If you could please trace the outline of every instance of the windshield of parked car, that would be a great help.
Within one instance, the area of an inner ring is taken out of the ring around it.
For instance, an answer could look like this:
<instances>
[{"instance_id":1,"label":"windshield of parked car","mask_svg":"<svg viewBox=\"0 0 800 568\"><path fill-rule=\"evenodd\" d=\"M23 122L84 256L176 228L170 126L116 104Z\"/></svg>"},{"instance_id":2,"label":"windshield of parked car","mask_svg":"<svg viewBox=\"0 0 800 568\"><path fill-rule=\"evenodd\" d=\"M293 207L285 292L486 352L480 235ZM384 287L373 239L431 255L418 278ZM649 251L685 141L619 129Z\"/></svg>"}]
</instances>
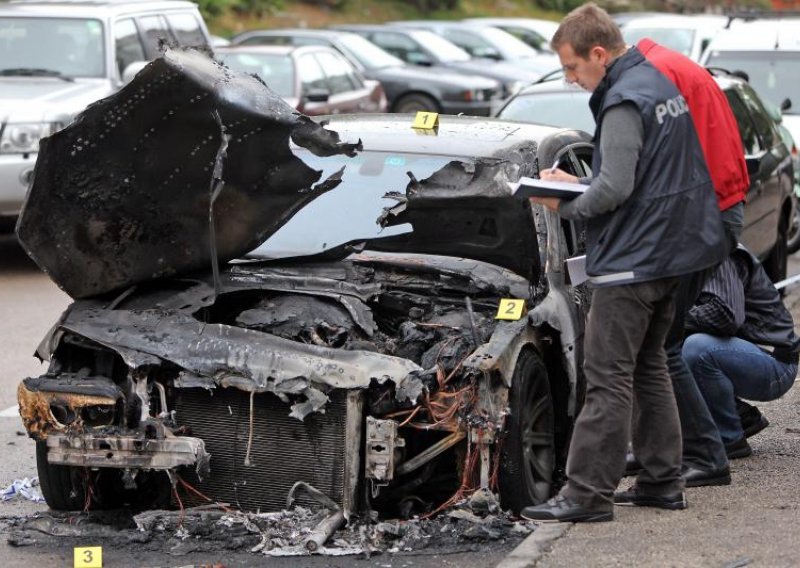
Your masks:
<instances>
[{"instance_id":1,"label":"windshield of parked car","mask_svg":"<svg viewBox=\"0 0 800 568\"><path fill-rule=\"evenodd\" d=\"M423 45L428 49L436 54L440 61L447 62L454 62L467 61L471 59L469 53L438 35L427 30L415 30L410 32L411 37L415 39L418 43Z\"/></svg>"},{"instance_id":2,"label":"windshield of parked car","mask_svg":"<svg viewBox=\"0 0 800 568\"><path fill-rule=\"evenodd\" d=\"M386 194L404 197L410 180L408 172L412 172L417 180L423 180L456 158L443 156L363 151L353 158L345 156L318 157L303 149L294 148L295 154L312 168L322 171L321 181L344 167L341 183L330 191L321 195L306 205L264 243L247 256L267 258L279 258L317 254L351 241L401 234L410 231L410 226L401 225L384 229L377 223L385 208L397 206L398 200Z\"/></svg>"},{"instance_id":3,"label":"windshield of parked car","mask_svg":"<svg viewBox=\"0 0 800 568\"><path fill-rule=\"evenodd\" d=\"M236 51L217 52L218 59L232 70L258 75L268 86L280 96L286 98L298 96L294 87L295 83L294 68L291 57L287 54L273 54L242 51Z\"/></svg>"},{"instance_id":4,"label":"windshield of parked car","mask_svg":"<svg viewBox=\"0 0 800 568\"><path fill-rule=\"evenodd\" d=\"M621 30L626 43L634 45L644 38L648 38L661 45L683 54L687 56L691 55L693 42L696 31L691 29L669 28L634 28L626 27Z\"/></svg>"},{"instance_id":5,"label":"windshield of parked car","mask_svg":"<svg viewBox=\"0 0 800 568\"><path fill-rule=\"evenodd\" d=\"M778 106L788 97L792 103L791 108L784 112L788 114L800 114L800 81L796 78L800 77L800 57L798 52L764 51L712 51L706 63L706 67L719 67L733 72L738 71L743 71L749 76L749 83L761 98L769 101Z\"/></svg>"},{"instance_id":6,"label":"windshield of parked car","mask_svg":"<svg viewBox=\"0 0 800 568\"><path fill-rule=\"evenodd\" d=\"M513 98L499 112L497 116L502 119L540 124L565 128L572 128L582 130L591 134L595 128L595 122L588 105L589 92L577 89L561 92L519 94Z\"/></svg>"},{"instance_id":7,"label":"windshield of parked car","mask_svg":"<svg viewBox=\"0 0 800 568\"><path fill-rule=\"evenodd\" d=\"M59 18L2 17L0 21L0 76L53 76L76 77L104 77L104 57L103 26L100 20L92 19Z\"/></svg>"},{"instance_id":8,"label":"windshield of parked car","mask_svg":"<svg viewBox=\"0 0 800 568\"><path fill-rule=\"evenodd\" d=\"M341 47L347 50L349 56L357 61L366 69L375 69L406 65L403 61L380 48L366 39L358 35L349 33L338 36L338 42Z\"/></svg>"}]
</instances>

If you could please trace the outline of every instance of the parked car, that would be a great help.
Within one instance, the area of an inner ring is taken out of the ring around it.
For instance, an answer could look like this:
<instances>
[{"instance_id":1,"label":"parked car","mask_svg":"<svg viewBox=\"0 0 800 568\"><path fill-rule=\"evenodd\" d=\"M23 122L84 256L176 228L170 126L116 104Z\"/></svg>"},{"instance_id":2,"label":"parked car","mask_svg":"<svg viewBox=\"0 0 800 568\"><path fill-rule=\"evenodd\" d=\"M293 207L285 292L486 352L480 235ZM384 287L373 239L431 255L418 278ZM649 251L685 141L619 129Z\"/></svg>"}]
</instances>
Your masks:
<instances>
[{"instance_id":1,"label":"parked car","mask_svg":"<svg viewBox=\"0 0 800 568\"><path fill-rule=\"evenodd\" d=\"M727 24L728 18L723 16L709 15L659 15L654 17L633 19L622 28L623 37L628 44L634 45L644 38L649 38L662 45L685 55L695 61L699 61L706 48L712 40Z\"/></svg>"},{"instance_id":2,"label":"parked car","mask_svg":"<svg viewBox=\"0 0 800 568\"><path fill-rule=\"evenodd\" d=\"M503 87L502 95L504 99L513 94L525 85L533 82L542 77L540 73L522 69L514 65L497 62L487 66L485 61L474 59L466 51L431 31L419 29L408 29L379 25L352 24L335 26L335 29L357 33L381 48L409 64L416 65L445 68L453 72L467 75L488 77L498 81Z\"/></svg>"},{"instance_id":3,"label":"parked car","mask_svg":"<svg viewBox=\"0 0 800 568\"><path fill-rule=\"evenodd\" d=\"M538 73L540 76L560 67L559 59L553 54L544 54L537 51L512 35L498 28L486 24L432 20L408 20L404 21L389 22L391 26L430 30L465 50L474 58L503 62Z\"/></svg>"},{"instance_id":4,"label":"parked car","mask_svg":"<svg viewBox=\"0 0 800 568\"><path fill-rule=\"evenodd\" d=\"M442 116L437 130L423 134L412 127L414 115L333 115L314 121L297 113L255 78L217 66L193 52L168 52L119 93L87 109L78 122L45 140L18 234L25 249L75 300L41 345L50 367L43 376L26 378L19 387L20 412L29 434L37 441L37 464L44 496L52 509L169 506L170 493L189 506L199 494L242 510L281 510L297 482L309 483L348 512L374 507L392 513L430 511L480 487L498 491L504 505L516 510L552 495L582 394L581 343L585 291L565 284L561 265L581 247L561 239L558 216L513 195L508 185L561 155L564 165L582 176L593 149L585 133L487 118ZM143 93L145 103L119 116L120 125L95 152L64 153L79 140L92 139L105 128L105 118ZM64 211L53 223L39 223L56 202ZM172 88L159 88L168 77Z\"/></svg>"},{"instance_id":5,"label":"parked car","mask_svg":"<svg viewBox=\"0 0 800 568\"><path fill-rule=\"evenodd\" d=\"M361 75L339 52L325 46L236 46L216 48L216 57L228 67L237 71L256 74L275 92L300 112L310 115L368 112L386 112L387 101L379 82L364 79Z\"/></svg>"},{"instance_id":6,"label":"parked car","mask_svg":"<svg viewBox=\"0 0 800 568\"><path fill-rule=\"evenodd\" d=\"M496 81L482 77L469 77L439 68L422 68L408 65L357 34L341 31L301 29L285 29L281 30L255 30L241 33L231 39L233 45L324 45L340 51L366 78L379 81L387 96L390 112L408 112L427 111L448 114L465 114L479 116L489 116L499 104L502 88Z\"/></svg>"},{"instance_id":7,"label":"parked car","mask_svg":"<svg viewBox=\"0 0 800 568\"><path fill-rule=\"evenodd\" d=\"M464 22L485 25L490 25L506 31L540 52L553 52L549 44L560 23L549 20L530 18L498 17L476 17L463 19Z\"/></svg>"},{"instance_id":8,"label":"parked car","mask_svg":"<svg viewBox=\"0 0 800 568\"><path fill-rule=\"evenodd\" d=\"M159 41L164 40L172 44L210 49L207 29L194 3L178 0L123 1L99 0L90 4L70 1L27 0L0 3L0 232L12 231L32 176L40 139L67 125L88 105L114 92L133 77L145 63L159 54Z\"/></svg>"},{"instance_id":9,"label":"parked car","mask_svg":"<svg viewBox=\"0 0 800 568\"><path fill-rule=\"evenodd\" d=\"M748 81L761 98L769 101L780 108L783 112L782 123L791 133L795 141L800 140L800 82L796 80L800 73L800 19L761 18L750 21L733 20L729 28L722 31L709 45L701 62L706 66L744 73Z\"/></svg>"},{"instance_id":10,"label":"parked car","mask_svg":"<svg viewBox=\"0 0 800 568\"><path fill-rule=\"evenodd\" d=\"M783 142L776 125L752 88L744 81L734 76L719 74L716 80L727 96L737 121L744 146L751 180L745 208L745 224L741 241L761 259L771 278L776 282L786 278L787 262L787 239L793 219L792 195L794 174L790 151ZM504 119L533 122L568 128L577 128L590 132L594 132L594 120L588 107L589 93L564 83L559 75L553 75L549 79L527 87L505 103L496 116Z\"/></svg>"}]
</instances>

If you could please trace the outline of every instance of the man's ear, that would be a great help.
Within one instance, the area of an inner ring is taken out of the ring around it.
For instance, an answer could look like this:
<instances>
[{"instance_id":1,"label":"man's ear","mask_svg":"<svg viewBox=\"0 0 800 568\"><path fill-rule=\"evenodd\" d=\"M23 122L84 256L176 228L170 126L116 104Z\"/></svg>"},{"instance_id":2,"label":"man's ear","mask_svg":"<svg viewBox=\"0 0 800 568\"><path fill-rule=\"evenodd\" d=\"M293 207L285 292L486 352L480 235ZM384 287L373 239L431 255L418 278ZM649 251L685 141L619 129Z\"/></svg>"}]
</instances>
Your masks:
<instances>
[{"instance_id":1,"label":"man's ear","mask_svg":"<svg viewBox=\"0 0 800 568\"><path fill-rule=\"evenodd\" d=\"M590 59L597 61L605 65L609 62L610 58L606 49L601 46L595 46L590 49Z\"/></svg>"}]
</instances>

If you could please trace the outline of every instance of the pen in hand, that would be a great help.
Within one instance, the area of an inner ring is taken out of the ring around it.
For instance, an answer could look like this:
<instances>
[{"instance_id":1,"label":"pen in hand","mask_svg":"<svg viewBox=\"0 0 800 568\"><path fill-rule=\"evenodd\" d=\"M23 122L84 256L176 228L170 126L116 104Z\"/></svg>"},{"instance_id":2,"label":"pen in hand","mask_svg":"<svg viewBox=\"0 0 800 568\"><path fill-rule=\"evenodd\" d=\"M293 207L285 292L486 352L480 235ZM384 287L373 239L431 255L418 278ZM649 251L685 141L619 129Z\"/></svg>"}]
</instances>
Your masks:
<instances>
[{"instance_id":1,"label":"pen in hand","mask_svg":"<svg viewBox=\"0 0 800 568\"><path fill-rule=\"evenodd\" d=\"M557 171L560 160L560 158L558 159L556 159L553 164L549 171L549 173L553 174Z\"/></svg>"}]
</instances>

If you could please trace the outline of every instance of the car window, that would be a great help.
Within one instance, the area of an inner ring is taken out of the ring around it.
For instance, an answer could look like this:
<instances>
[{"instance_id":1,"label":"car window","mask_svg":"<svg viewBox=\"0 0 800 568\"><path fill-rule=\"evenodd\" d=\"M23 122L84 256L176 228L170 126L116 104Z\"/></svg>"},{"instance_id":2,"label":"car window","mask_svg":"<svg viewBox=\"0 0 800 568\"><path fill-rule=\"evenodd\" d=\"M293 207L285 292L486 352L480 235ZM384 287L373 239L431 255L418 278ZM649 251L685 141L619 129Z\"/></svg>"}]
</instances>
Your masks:
<instances>
[{"instance_id":1,"label":"car window","mask_svg":"<svg viewBox=\"0 0 800 568\"><path fill-rule=\"evenodd\" d=\"M57 18L3 17L0 21L0 70L6 70L13 75L15 70L36 70L73 77L101 77L105 75L105 57L103 24L97 19Z\"/></svg>"},{"instance_id":2,"label":"car window","mask_svg":"<svg viewBox=\"0 0 800 568\"><path fill-rule=\"evenodd\" d=\"M566 128L574 128L582 130L591 134L595 129L595 122L588 105L589 94L582 90L576 88L552 93L523 93L511 99L500 111L497 116L502 119L542 124Z\"/></svg>"},{"instance_id":3,"label":"car window","mask_svg":"<svg viewBox=\"0 0 800 568\"><path fill-rule=\"evenodd\" d=\"M711 67L717 67L733 71L743 71L749 76L749 84L758 94L762 98L770 101L778 107L787 97L794 103L787 113L800 113L800 81L788 79L800 77L800 57L797 52L786 51L752 52L722 51L711 51L705 65Z\"/></svg>"},{"instance_id":4,"label":"car window","mask_svg":"<svg viewBox=\"0 0 800 568\"><path fill-rule=\"evenodd\" d=\"M207 40L202 30L200 23L194 14L188 13L174 13L165 15L178 43L183 46L202 47L207 46Z\"/></svg>"},{"instance_id":5,"label":"car window","mask_svg":"<svg viewBox=\"0 0 800 568\"><path fill-rule=\"evenodd\" d=\"M408 62L420 61L420 57L431 59L413 40L403 34L379 31L371 34L368 39L383 49L395 56Z\"/></svg>"},{"instance_id":6,"label":"car window","mask_svg":"<svg viewBox=\"0 0 800 568\"><path fill-rule=\"evenodd\" d=\"M497 50L486 40L476 34L462 31L457 29L445 29L442 34L445 38L465 50L473 57L484 57L490 53L497 53Z\"/></svg>"},{"instance_id":7,"label":"car window","mask_svg":"<svg viewBox=\"0 0 800 568\"><path fill-rule=\"evenodd\" d=\"M356 34L349 33L338 36L337 49L342 52L352 61L356 61L365 69L376 69L400 66L404 65L403 61L362 37Z\"/></svg>"},{"instance_id":8,"label":"car window","mask_svg":"<svg viewBox=\"0 0 800 568\"><path fill-rule=\"evenodd\" d=\"M301 87L302 93L306 93L312 90L330 90L325 74L322 68L315 57L309 53L300 56L297 61L297 70L301 83Z\"/></svg>"},{"instance_id":9,"label":"car window","mask_svg":"<svg viewBox=\"0 0 800 568\"><path fill-rule=\"evenodd\" d=\"M230 68L236 71L257 75L278 95L285 98L296 97L294 85L294 67L291 59L288 55L253 53L235 51L218 53L217 58Z\"/></svg>"},{"instance_id":10,"label":"car window","mask_svg":"<svg viewBox=\"0 0 800 568\"><path fill-rule=\"evenodd\" d=\"M144 49L135 24L131 18L126 18L114 23L115 59L120 78L126 67L132 63L147 60Z\"/></svg>"},{"instance_id":11,"label":"car window","mask_svg":"<svg viewBox=\"0 0 800 568\"><path fill-rule=\"evenodd\" d=\"M774 122L757 96L749 86L743 85L741 92L742 97L749 110L757 132L766 148L771 148L775 143L776 133L774 127Z\"/></svg>"},{"instance_id":12,"label":"car window","mask_svg":"<svg viewBox=\"0 0 800 568\"><path fill-rule=\"evenodd\" d=\"M539 50L548 50L549 48L547 39L540 34L533 30L528 28L511 25L496 26L511 34L525 43Z\"/></svg>"},{"instance_id":13,"label":"car window","mask_svg":"<svg viewBox=\"0 0 800 568\"><path fill-rule=\"evenodd\" d=\"M428 53L434 52L437 60L448 62L461 62L471 60L470 54L465 51L453 43L438 35L428 30L413 30L408 33L417 43L425 47Z\"/></svg>"},{"instance_id":14,"label":"car window","mask_svg":"<svg viewBox=\"0 0 800 568\"><path fill-rule=\"evenodd\" d=\"M137 18L137 22L143 34L145 43L145 48L148 58L154 58L159 55L161 42L171 42L172 38L168 30L165 20L160 16L145 16Z\"/></svg>"},{"instance_id":15,"label":"car window","mask_svg":"<svg viewBox=\"0 0 800 568\"><path fill-rule=\"evenodd\" d=\"M351 80L352 70L346 61L334 54L325 52L317 52L315 56L328 79L328 84L332 95L355 90L359 86Z\"/></svg>"},{"instance_id":16,"label":"car window","mask_svg":"<svg viewBox=\"0 0 800 568\"><path fill-rule=\"evenodd\" d=\"M735 89L728 89L725 92L737 122L746 155L751 156L759 153L761 148L756 129L745 104Z\"/></svg>"}]
</instances>

